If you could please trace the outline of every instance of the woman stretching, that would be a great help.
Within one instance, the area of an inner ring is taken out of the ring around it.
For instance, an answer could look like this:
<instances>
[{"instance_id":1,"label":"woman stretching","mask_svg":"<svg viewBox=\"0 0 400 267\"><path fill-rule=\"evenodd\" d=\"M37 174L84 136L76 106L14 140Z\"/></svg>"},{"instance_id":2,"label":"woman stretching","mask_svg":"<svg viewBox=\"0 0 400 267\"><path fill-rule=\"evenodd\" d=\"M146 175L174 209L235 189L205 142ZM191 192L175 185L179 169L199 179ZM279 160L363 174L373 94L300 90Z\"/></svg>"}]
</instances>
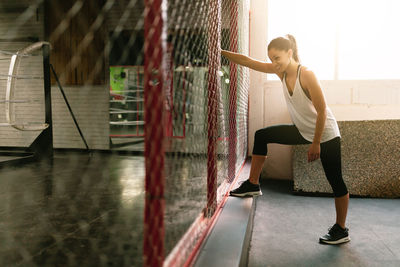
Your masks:
<instances>
[{"instance_id":1,"label":"woman stretching","mask_svg":"<svg viewBox=\"0 0 400 267\"><path fill-rule=\"evenodd\" d=\"M320 85L314 73L306 67L300 65L295 38L291 34L272 40L268 46L268 56L272 63L267 63L253 59L244 55L222 50L222 55L233 62L261 72L274 73L280 78L289 113L293 123L292 125L277 125L261 129L256 131L249 178L237 188L231 191L230 195L239 197L261 195L259 177L265 160L267 156L267 143L274 143L290 145L305 144L310 144L308 151L308 163L320 158L326 176L334 192L336 212L336 223L330 228L328 233L319 239L320 243L338 244L350 241L348 230L345 225L349 200L349 194L342 178L340 132L335 118L327 105Z\"/></svg>"}]
</instances>

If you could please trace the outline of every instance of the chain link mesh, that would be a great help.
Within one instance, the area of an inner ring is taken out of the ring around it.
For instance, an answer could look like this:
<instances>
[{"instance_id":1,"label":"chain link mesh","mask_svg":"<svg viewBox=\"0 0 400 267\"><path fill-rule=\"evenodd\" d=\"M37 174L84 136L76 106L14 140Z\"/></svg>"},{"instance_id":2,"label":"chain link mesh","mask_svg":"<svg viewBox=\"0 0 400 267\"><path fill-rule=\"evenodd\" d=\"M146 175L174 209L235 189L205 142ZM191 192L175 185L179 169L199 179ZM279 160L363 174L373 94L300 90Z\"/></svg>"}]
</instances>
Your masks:
<instances>
[{"instance_id":1,"label":"chain link mesh","mask_svg":"<svg viewBox=\"0 0 400 267\"><path fill-rule=\"evenodd\" d=\"M207 228L218 206L222 202L228 191L247 154L248 97L249 77L248 70L231 64L225 59L220 57L219 48L236 51L242 53L248 53L248 13L249 7L247 1L187 1L183 4L180 0L178 8L185 11L178 11L169 4L169 25L180 29L181 35L171 37L172 46L181 50L173 52L179 57L173 62L182 62L175 67L175 71L186 70L178 79L185 79L187 72L193 72L193 80L184 88L187 98L186 132L185 140L173 140L174 148L178 150L188 152L180 157L175 153L175 158L180 160L174 164L174 169L185 160L189 162L179 169L179 174L166 174L167 187L172 179L176 179L174 183L178 190L166 190L166 216L175 216L171 221L180 218L186 220L186 224L180 224L178 228L166 223L166 234L167 250L167 266L173 266L183 264L190 256ZM202 209L207 220L202 220L199 216ZM180 211L173 203L180 199ZM183 207L192 203L189 213ZM207 157L203 161L202 156L196 153L207 153ZM184 182L179 182L178 177L182 177L185 172ZM167 211L172 208L177 209L172 214ZM175 248L170 252L171 247Z\"/></svg>"}]
</instances>

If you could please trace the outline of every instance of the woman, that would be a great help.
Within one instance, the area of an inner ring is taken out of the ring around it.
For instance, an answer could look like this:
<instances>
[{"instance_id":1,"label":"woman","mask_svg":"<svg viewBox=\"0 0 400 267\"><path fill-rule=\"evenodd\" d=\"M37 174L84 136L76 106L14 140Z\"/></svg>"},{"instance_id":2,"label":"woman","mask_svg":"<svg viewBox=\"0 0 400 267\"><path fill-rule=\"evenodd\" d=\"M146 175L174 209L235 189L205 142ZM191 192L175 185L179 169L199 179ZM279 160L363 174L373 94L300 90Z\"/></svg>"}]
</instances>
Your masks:
<instances>
[{"instance_id":1,"label":"woman","mask_svg":"<svg viewBox=\"0 0 400 267\"><path fill-rule=\"evenodd\" d=\"M259 178L267 153L267 143L274 143L290 145L303 144L310 144L308 151L308 163L320 158L327 178L334 192L336 212L336 223L330 228L328 233L319 239L321 243L338 244L350 241L348 230L345 225L349 199L349 194L342 177L341 165L340 134L336 120L326 103L319 83L314 73L299 62L296 40L291 34L272 40L268 46L268 56L272 63L262 62L240 54L222 50L222 55L233 62L261 72L277 74L282 82L284 94L293 125L278 125L265 128L256 131L249 178L236 189L231 191L231 195L240 197L258 195L262 194L260 189Z\"/></svg>"}]
</instances>

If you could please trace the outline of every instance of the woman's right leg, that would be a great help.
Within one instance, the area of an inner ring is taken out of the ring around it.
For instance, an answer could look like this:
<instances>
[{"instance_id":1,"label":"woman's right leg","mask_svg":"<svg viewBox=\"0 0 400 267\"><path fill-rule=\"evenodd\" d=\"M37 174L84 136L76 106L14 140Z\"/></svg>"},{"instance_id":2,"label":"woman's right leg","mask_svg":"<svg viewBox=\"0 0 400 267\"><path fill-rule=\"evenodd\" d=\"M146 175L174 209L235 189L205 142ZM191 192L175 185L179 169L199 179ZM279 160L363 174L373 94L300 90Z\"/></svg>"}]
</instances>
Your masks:
<instances>
[{"instance_id":1,"label":"woman's right leg","mask_svg":"<svg viewBox=\"0 0 400 267\"><path fill-rule=\"evenodd\" d=\"M275 125L258 130L255 134L253 152L251 164L251 168L249 178L250 182L254 184L258 184L260 175L266 158L267 158L268 150L267 143L273 143L289 145L304 144L310 143L302 137L300 133L295 125Z\"/></svg>"},{"instance_id":2,"label":"woman's right leg","mask_svg":"<svg viewBox=\"0 0 400 267\"><path fill-rule=\"evenodd\" d=\"M266 156L259 155L255 155L253 154L251 161L251 167L249 177L249 181L254 184L259 184L259 177L261 173L266 157Z\"/></svg>"},{"instance_id":3,"label":"woman's right leg","mask_svg":"<svg viewBox=\"0 0 400 267\"><path fill-rule=\"evenodd\" d=\"M237 196L262 195L259 184L259 178L268 152L267 143L287 144L285 145L305 144L310 143L302 137L297 128L293 125L277 125L264 128L256 131L255 136L249 179L243 183L240 187L230 192L231 195Z\"/></svg>"}]
</instances>

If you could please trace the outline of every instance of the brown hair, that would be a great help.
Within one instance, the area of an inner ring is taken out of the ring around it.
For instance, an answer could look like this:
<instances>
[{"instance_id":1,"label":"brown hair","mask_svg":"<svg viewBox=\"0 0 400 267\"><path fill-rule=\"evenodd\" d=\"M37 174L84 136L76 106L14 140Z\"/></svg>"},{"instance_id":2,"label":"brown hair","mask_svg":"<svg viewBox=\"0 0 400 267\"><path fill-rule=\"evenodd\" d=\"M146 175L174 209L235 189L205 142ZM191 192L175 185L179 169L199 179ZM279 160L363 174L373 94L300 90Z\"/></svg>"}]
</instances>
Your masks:
<instances>
[{"instance_id":1,"label":"brown hair","mask_svg":"<svg viewBox=\"0 0 400 267\"><path fill-rule=\"evenodd\" d=\"M293 57L296 62L299 62L299 58L298 54L297 43L293 35L288 34L284 37L279 37L274 39L269 43L268 47L268 51L274 48L274 49L287 51L290 49L292 49L293 53Z\"/></svg>"}]
</instances>

